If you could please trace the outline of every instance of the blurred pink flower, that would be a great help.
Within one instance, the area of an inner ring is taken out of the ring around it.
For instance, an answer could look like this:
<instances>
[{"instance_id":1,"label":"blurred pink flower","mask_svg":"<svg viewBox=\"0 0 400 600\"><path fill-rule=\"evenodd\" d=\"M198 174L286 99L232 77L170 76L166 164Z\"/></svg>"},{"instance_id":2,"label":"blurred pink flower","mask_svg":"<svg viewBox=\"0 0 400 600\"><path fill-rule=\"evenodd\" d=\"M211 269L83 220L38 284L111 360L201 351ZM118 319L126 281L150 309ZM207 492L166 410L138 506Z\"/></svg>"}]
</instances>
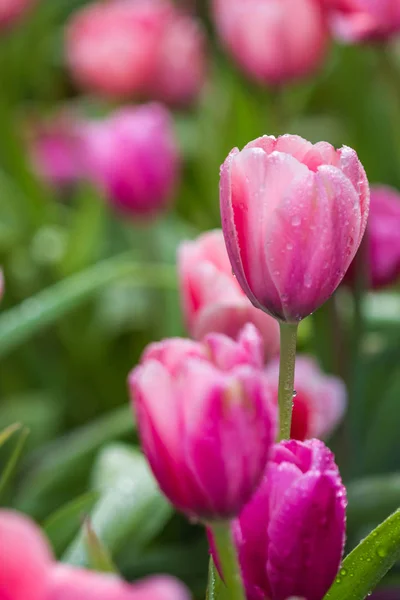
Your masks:
<instances>
[{"instance_id":1,"label":"blurred pink flower","mask_svg":"<svg viewBox=\"0 0 400 600\"><path fill-rule=\"evenodd\" d=\"M229 518L238 514L257 488L265 468L276 431L276 410L271 401L269 386L262 370L262 342L255 328L248 323L236 342L221 334L209 334L202 343L177 338L150 345L143 355L140 365L133 370L129 378L129 385L143 448L162 491L177 508L192 518L212 520Z\"/></svg>"},{"instance_id":2,"label":"blurred pink flower","mask_svg":"<svg viewBox=\"0 0 400 600\"><path fill-rule=\"evenodd\" d=\"M247 0L213 0L213 9L215 24L225 46L246 73L260 82L270 85L280 85L311 74L321 63L324 58L328 40L328 34L323 12L319 0Z\"/></svg>"},{"instance_id":3,"label":"blurred pink flower","mask_svg":"<svg viewBox=\"0 0 400 600\"><path fill-rule=\"evenodd\" d=\"M20 513L2 509L0 513L0 598L7 600L45 600L45 595L49 571L52 564L52 555L48 545L41 533L40 529L29 519Z\"/></svg>"},{"instance_id":4,"label":"blurred pink flower","mask_svg":"<svg viewBox=\"0 0 400 600\"><path fill-rule=\"evenodd\" d=\"M31 8L35 3L36 5L37 0L0 0L0 29L7 28L20 20Z\"/></svg>"},{"instance_id":5,"label":"blurred pink flower","mask_svg":"<svg viewBox=\"0 0 400 600\"><path fill-rule=\"evenodd\" d=\"M60 564L53 569L50 576L49 587L45 600L189 600L189 596L183 585L169 577L156 576L131 585L122 581L118 577L109 574L97 573Z\"/></svg>"},{"instance_id":6,"label":"blurred pink flower","mask_svg":"<svg viewBox=\"0 0 400 600\"><path fill-rule=\"evenodd\" d=\"M196 339L202 339L207 333L218 332L235 338L246 323L251 322L256 326L263 339L264 347L264 355L267 360L279 353L279 326L273 318L253 306L247 298L232 274L232 270L227 253L222 231L216 230L201 234L196 240L182 242L178 250L178 266L182 307L189 332Z\"/></svg>"},{"instance_id":7,"label":"blurred pink flower","mask_svg":"<svg viewBox=\"0 0 400 600\"><path fill-rule=\"evenodd\" d=\"M191 103L198 95L205 79L205 38L200 25L194 18L183 14L168 0L116 0L112 2L97 2L87 6L73 15L66 35L66 50L67 60L74 78L82 88L107 97L118 98L137 97L160 100L177 104Z\"/></svg>"},{"instance_id":8,"label":"blurred pink flower","mask_svg":"<svg viewBox=\"0 0 400 600\"><path fill-rule=\"evenodd\" d=\"M331 585L338 571L344 547L345 533L346 492L332 454L321 441L315 439L302 442L291 440L275 445L263 481L254 496L241 513L234 526L242 571L247 593L247 600L285 600L292 596L314 600L321 600Z\"/></svg>"},{"instance_id":9,"label":"blurred pink flower","mask_svg":"<svg viewBox=\"0 0 400 600\"><path fill-rule=\"evenodd\" d=\"M322 372L314 358L307 356L298 356L296 359L294 387L297 393L294 399L291 433L291 438L302 440L309 438L324 438L329 436L342 419L346 408L347 400L346 388L339 378L327 375ZM267 365L266 373L272 387L276 389L276 403L278 389L279 367L279 361L276 360Z\"/></svg>"},{"instance_id":10,"label":"blurred pink flower","mask_svg":"<svg viewBox=\"0 0 400 600\"><path fill-rule=\"evenodd\" d=\"M80 126L79 122L72 115L60 114L54 118L44 122L38 122L33 125L30 134L30 151L34 170L42 180L57 188L74 184L82 176Z\"/></svg>"},{"instance_id":11,"label":"blurred pink flower","mask_svg":"<svg viewBox=\"0 0 400 600\"><path fill-rule=\"evenodd\" d=\"M103 120L88 123L82 132L84 164L87 177L99 187L113 206L123 213L135 216L152 216L157 214L168 205L171 200L176 187L179 174L180 160L171 117L167 109L157 104L150 104L132 108L121 108Z\"/></svg>"},{"instance_id":12,"label":"blurred pink flower","mask_svg":"<svg viewBox=\"0 0 400 600\"><path fill-rule=\"evenodd\" d=\"M282 321L293 322L299 321L316 310L333 294L346 272L359 246L366 227L369 207L369 189L365 172L354 150L347 147L336 150L325 141L314 145L298 136L287 135L277 138L265 136L251 142L241 151L234 149L223 164L221 173L220 196L222 225L232 268L240 285L252 303Z\"/></svg>"},{"instance_id":13,"label":"blurred pink flower","mask_svg":"<svg viewBox=\"0 0 400 600\"><path fill-rule=\"evenodd\" d=\"M400 0L322 0L325 4L329 12L331 27L335 36L345 42L355 43L364 41L385 40L400 32Z\"/></svg>"},{"instance_id":14,"label":"blurred pink flower","mask_svg":"<svg viewBox=\"0 0 400 600\"><path fill-rule=\"evenodd\" d=\"M367 257L368 262L367 273L370 286L374 289L378 289L396 282L400 277L400 193L396 190L387 186L371 186L371 193L370 214L367 229ZM354 282L356 262L354 260L344 280L348 283Z\"/></svg>"}]
</instances>

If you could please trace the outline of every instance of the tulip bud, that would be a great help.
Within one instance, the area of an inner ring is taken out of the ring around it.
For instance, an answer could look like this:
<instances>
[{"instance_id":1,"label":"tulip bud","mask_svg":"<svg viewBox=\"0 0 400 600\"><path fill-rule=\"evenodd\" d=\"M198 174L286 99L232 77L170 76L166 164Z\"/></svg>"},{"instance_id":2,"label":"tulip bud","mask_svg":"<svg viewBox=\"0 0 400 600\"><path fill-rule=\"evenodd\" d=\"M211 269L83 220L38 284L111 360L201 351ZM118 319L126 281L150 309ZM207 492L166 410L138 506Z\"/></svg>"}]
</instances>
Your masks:
<instances>
[{"instance_id":1,"label":"tulip bud","mask_svg":"<svg viewBox=\"0 0 400 600\"><path fill-rule=\"evenodd\" d=\"M153 215L164 209L171 199L177 181L179 168L179 157L171 117L165 108L155 103L139 107L120 109L106 119L88 125L83 133L87 175L100 189L112 205L120 212L133 216Z\"/></svg>"},{"instance_id":2,"label":"tulip bud","mask_svg":"<svg viewBox=\"0 0 400 600\"><path fill-rule=\"evenodd\" d=\"M262 362L261 340L253 325L247 325L236 342L220 334L209 334L202 343L181 339L170 339L150 346L143 355L140 366L134 369L128 379L143 448L162 491L177 508L192 518L207 520L228 519L236 515L250 498L260 482L276 431L275 409L271 402L269 388L261 368Z\"/></svg>"},{"instance_id":3,"label":"tulip bud","mask_svg":"<svg viewBox=\"0 0 400 600\"><path fill-rule=\"evenodd\" d=\"M178 265L182 306L188 330L195 339L202 339L207 333L216 332L235 338L247 322L253 323L261 334L264 344L264 357L268 359L276 355L279 351L279 327L275 320L253 306L243 292L233 275L221 229L201 234L196 240L183 242L178 249Z\"/></svg>"},{"instance_id":4,"label":"tulip bud","mask_svg":"<svg viewBox=\"0 0 400 600\"><path fill-rule=\"evenodd\" d=\"M396 190L387 186L372 186L371 191L370 214L368 219L366 256L368 263L366 271L368 281L373 289L378 289L396 282L400 276L400 193ZM351 283L355 280L356 260L351 265L344 281Z\"/></svg>"},{"instance_id":5,"label":"tulip bud","mask_svg":"<svg viewBox=\"0 0 400 600\"><path fill-rule=\"evenodd\" d=\"M133 584L127 584L114 575L97 573L64 565L58 565L52 571L46 600L189 600L189 596L183 585L171 578L158 576Z\"/></svg>"},{"instance_id":6,"label":"tulip bud","mask_svg":"<svg viewBox=\"0 0 400 600\"><path fill-rule=\"evenodd\" d=\"M314 358L307 356L298 356L296 360L294 385L295 393L293 400L293 409L290 438L304 440L308 438L325 438L331 434L343 417L347 403L346 390L344 384L339 378L327 375L322 372ZM266 373L271 385L276 391L276 403L278 399L279 361L275 360L267 365Z\"/></svg>"},{"instance_id":7,"label":"tulip bud","mask_svg":"<svg viewBox=\"0 0 400 600\"><path fill-rule=\"evenodd\" d=\"M276 139L272 136L264 136L250 143L241 151L233 149L222 167L220 194L222 225L231 265L241 287L254 305L282 321L296 323L316 310L331 296L341 281L358 249L366 227L369 205L369 189L365 172L355 152L346 146L337 151L325 141L314 145L298 136L286 135Z\"/></svg>"},{"instance_id":8,"label":"tulip bud","mask_svg":"<svg viewBox=\"0 0 400 600\"><path fill-rule=\"evenodd\" d=\"M10 600L44 600L48 575L52 562L51 552L39 528L31 521L23 515L9 510L0 510L0 598Z\"/></svg>"},{"instance_id":9,"label":"tulip bud","mask_svg":"<svg viewBox=\"0 0 400 600\"><path fill-rule=\"evenodd\" d=\"M18 22L31 8L36 2L36 0L1 0L0 5L0 29L4 29Z\"/></svg>"},{"instance_id":10,"label":"tulip bud","mask_svg":"<svg viewBox=\"0 0 400 600\"><path fill-rule=\"evenodd\" d=\"M213 4L215 24L225 46L246 73L258 81L270 85L281 85L310 74L320 65L325 55L328 39L327 28L320 3L314 0L281 0L251 0L247 2L240 0L214 0Z\"/></svg>"},{"instance_id":11,"label":"tulip bud","mask_svg":"<svg viewBox=\"0 0 400 600\"><path fill-rule=\"evenodd\" d=\"M268 464L264 479L250 502L244 508L234 526L243 578L247 593L247 600L259 600L264 597L273 600L285 600L292 596L314 600L321 600L330 587L339 569L345 541L345 521L346 493L332 454L321 441L315 439L302 442L291 440L275 445L272 456Z\"/></svg>"},{"instance_id":12,"label":"tulip bud","mask_svg":"<svg viewBox=\"0 0 400 600\"><path fill-rule=\"evenodd\" d=\"M400 2L397 0L380 0L376 3L369 0L325 0L326 6L329 12L331 29L336 37L345 42L354 43L366 41L383 41L388 39L400 32Z\"/></svg>"}]
</instances>

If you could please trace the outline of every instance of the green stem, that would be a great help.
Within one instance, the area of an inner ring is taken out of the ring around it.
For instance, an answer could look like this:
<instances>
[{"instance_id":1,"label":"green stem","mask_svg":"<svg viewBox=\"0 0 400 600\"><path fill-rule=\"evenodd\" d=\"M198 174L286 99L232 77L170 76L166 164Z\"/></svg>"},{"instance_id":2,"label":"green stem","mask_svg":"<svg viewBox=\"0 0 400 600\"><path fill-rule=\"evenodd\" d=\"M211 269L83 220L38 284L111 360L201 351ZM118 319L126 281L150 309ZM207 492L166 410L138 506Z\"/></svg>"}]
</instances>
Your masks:
<instances>
[{"instance_id":1,"label":"green stem","mask_svg":"<svg viewBox=\"0 0 400 600\"><path fill-rule=\"evenodd\" d=\"M279 413L279 421L280 423L278 441L291 438L290 437L293 403L296 348L298 323L288 323L280 322L280 358L279 381L278 395Z\"/></svg>"},{"instance_id":2,"label":"green stem","mask_svg":"<svg viewBox=\"0 0 400 600\"><path fill-rule=\"evenodd\" d=\"M229 600L244 600L246 598L236 549L234 541L230 522L219 522L211 524L211 528L213 535L221 570L222 570L223 579L229 595Z\"/></svg>"}]
</instances>

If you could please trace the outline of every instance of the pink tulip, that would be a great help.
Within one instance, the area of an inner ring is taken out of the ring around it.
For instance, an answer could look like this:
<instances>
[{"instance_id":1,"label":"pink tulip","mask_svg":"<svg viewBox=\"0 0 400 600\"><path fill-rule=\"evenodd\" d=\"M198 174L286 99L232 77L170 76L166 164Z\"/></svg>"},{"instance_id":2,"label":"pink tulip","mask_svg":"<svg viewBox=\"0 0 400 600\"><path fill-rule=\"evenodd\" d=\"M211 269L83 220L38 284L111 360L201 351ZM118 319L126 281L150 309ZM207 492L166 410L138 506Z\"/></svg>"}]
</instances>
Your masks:
<instances>
[{"instance_id":1,"label":"pink tulip","mask_svg":"<svg viewBox=\"0 0 400 600\"><path fill-rule=\"evenodd\" d=\"M156 576L132 585L121 581L117 576L86 571L64 565L59 565L53 569L50 580L48 593L45 600L189 600L189 596L182 585L172 578Z\"/></svg>"},{"instance_id":2,"label":"pink tulip","mask_svg":"<svg viewBox=\"0 0 400 600\"><path fill-rule=\"evenodd\" d=\"M385 40L400 32L400 0L325 0L330 15L331 27L334 34L343 41L352 43L377 40L378 41Z\"/></svg>"},{"instance_id":3,"label":"pink tulip","mask_svg":"<svg viewBox=\"0 0 400 600\"><path fill-rule=\"evenodd\" d=\"M347 402L345 386L339 378L322 373L313 357L299 356L296 359L294 388L296 392L293 402L293 410L291 430L291 438L302 440L313 437L320 438L328 437L340 422L344 414ZM271 385L276 389L276 403L277 399L279 370L279 361L276 360L267 365L266 373Z\"/></svg>"},{"instance_id":4,"label":"pink tulip","mask_svg":"<svg viewBox=\"0 0 400 600\"><path fill-rule=\"evenodd\" d=\"M66 41L67 60L75 80L82 88L107 97L118 98L136 97L160 100L174 104L187 104L196 99L204 83L206 66L205 36L199 23L191 16L181 13L170 0L116 0L112 2L97 2L84 8L73 16L68 29Z\"/></svg>"},{"instance_id":5,"label":"pink tulip","mask_svg":"<svg viewBox=\"0 0 400 600\"><path fill-rule=\"evenodd\" d=\"M372 186L371 191L370 213L367 230L367 258L368 262L367 273L369 284L374 289L378 289L394 283L400 278L400 193L396 190L387 186ZM353 261L344 281L351 283L355 280L356 261Z\"/></svg>"},{"instance_id":6,"label":"pink tulip","mask_svg":"<svg viewBox=\"0 0 400 600\"><path fill-rule=\"evenodd\" d=\"M262 342L255 328L248 324L236 342L220 334L209 334L202 343L176 338L153 344L145 351L140 364L130 375L129 382L143 448L162 491L176 507L192 518L212 520L229 518L236 515L250 498L260 481L268 458L276 429L275 409L271 403L269 388L262 370Z\"/></svg>"},{"instance_id":7,"label":"pink tulip","mask_svg":"<svg viewBox=\"0 0 400 600\"><path fill-rule=\"evenodd\" d=\"M178 265L182 305L188 330L195 339L202 339L207 333L218 332L235 338L246 323L251 322L256 326L262 337L264 344L264 355L267 360L279 353L279 328L275 320L258 309L252 306L232 274L232 270L227 253L223 236L221 229L201 234L196 240L183 242L178 249Z\"/></svg>"},{"instance_id":8,"label":"pink tulip","mask_svg":"<svg viewBox=\"0 0 400 600\"><path fill-rule=\"evenodd\" d=\"M5 600L45 600L45 595L48 575L52 562L51 552L39 528L31 521L20 513L2 509L0 513L0 599Z\"/></svg>"},{"instance_id":9,"label":"pink tulip","mask_svg":"<svg viewBox=\"0 0 400 600\"><path fill-rule=\"evenodd\" d=\"M276 139L272 136L264 136L250 143L241 152L234 148L222 166L220 195L223 232L232 268L242 288L253 304L282 321L297 322L313 312L329 298L338 286L355 255L365 231L369 206L369 189L365 172L355 152L347 146L337 150L324 141L314 145L298 136L286 135Z\"/></svg>"},{"instance_id":10,"label":"pink tulip","mask_svg":"<svg viewBox=\"0 0 400 600\"><path fill-rule=\"evenodd\" d=\"M177 181L180 162L171 118L167 110L160 105L150 104L139 107L119 109L106 119L88 125L83 133L87 176L99 187L113 206L121 212L130 215L154 215L167 206L171 200Z\"/></svg>"},{"instance_id":11,"label":"pink tulip","mask_svg":"<svg viewBox=\"0 0 400 600\"><path fill-rule=\"evenodd\" d=\"M246 73L260 82L270 85L280 85L311 74L321 63L325 55L328 39L327 29L320 3L316 0L276 0L250 0L246 2L242 0L213 0L215 24L225 46Z\"/></svg>"},{"instance_id":12,"label":"pink tulip","mask_svg":"<svg viewBox=\"0 0 400 600\"><path fill-rule=\"evenodd\" d=\"M61 114L47 122L35 124L31 133L30 150L34 170L43 181L56 188L64 187L77 182L82 175L79 124L77 120L67 114Z\"/></svg>"},{"instance_id":13,"label":"pink tulip","mask_svg":"<svg viewBox=\"0 0 400 600\"><path fill-rule=\"evenodd\" d=\"M339 569L345 540L345 521L346 493L332 454L321 441L315 439L304 442L293 440L281 442L275 446L262 483L235 523L235 531L243 577L247 592L247 600L285 600L292 596L314 600L321 600L331 585Z\"/></svg>"},{"instance_id":14,"label":"pink tulip","mask_svg":"<svg viewBox=\"0 0 400 600\"><path fill-rule=\"evenodd\" d=\"M36 0L0 0L0 29L4 29L16 23L25 16L36 2Z\"/></svg>"},{"instance_id":15,"label":"pink tulip","mask_svg":"<svg viewBox=\"0 0 400 600\"><path fill-rule=\"evenodd\" d=\"M74 14L67 29L66 44L67 61L74 77L79 86L92 92L111 97L127 97L144 93L154 72L154 64L158 57L160 43L165 26L169 20L170 6L161 0L138 0L134 1L120 0L112 3L100 2L90 4Z\"/></svg>"}]
</instances>

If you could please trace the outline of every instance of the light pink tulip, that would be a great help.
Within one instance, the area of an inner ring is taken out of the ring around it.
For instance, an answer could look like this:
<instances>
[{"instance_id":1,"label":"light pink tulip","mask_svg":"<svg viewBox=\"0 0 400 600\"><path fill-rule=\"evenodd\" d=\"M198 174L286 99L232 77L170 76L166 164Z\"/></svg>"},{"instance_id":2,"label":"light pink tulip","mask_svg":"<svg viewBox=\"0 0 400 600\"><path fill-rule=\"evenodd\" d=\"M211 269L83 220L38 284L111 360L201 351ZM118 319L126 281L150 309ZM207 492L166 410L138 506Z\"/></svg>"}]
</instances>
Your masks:
<instances>
[{"instance_id":1,"label":"light pink tulip","mask_svg":"<svg viewBox=\"0 0 400 600\"><path fill-rule=\"evenodd\" d=\"M37 1L38 0L0 0L0 29L8 28L9 26L13 25L18 22L21 18L25 16Z\"/></svg>"},{"instance_id":2,"label":"light pink tulip","mask_svg":"<svg viewBox=\"0 0 400 600\"><path fill-rule=\"evenodd\" d=\"M276 430L276 410L271 401L269 387L262 369L262 342L256 329L249 323L236 342L220 334L209 334L202 343L176 338L153 344L145 351L140 364L130 375L129 384L143 448L162 491L176 507L192 518L212 520L230 518L238 513L254 492L262 477Z\"/></svg>"},{"instance_id":3,"label":"light pink tulip","mask_svg":"<svg viewBox=\"0 0 400 600\"><path fill-rule=\"evenodd\" d=\"M49 570L52 564L52 557L49 547L40 530L32 521L21 514L3 509L0 513L0 596L1 600L45 600Z\"/></svg>"},{"instance_id":4,"label":"light pink tulip","mask_svg":"<svg viewBox=\"0 0 400 600\"><path fill-rule=\"evenodd\" d=\"M382 41L388 39L400 32L400 0L321 0L325 2L329 13L332 31L336 37L345 42L353 43L367 41Z\"/></svg>"},{"instance_id":5,"label":"light pink tulip","mask_svg":"<svg viewBox=\"0 0 400 600\"><path fill-rule=\"evenodd\" d=\"M134 1L120 0L112 3L100 2L89 4L74 14L68 26L66 40L66 52L68 64L77 83L83 88L96 93L112 97L127 97L144 94L153 75L155 62L158 58L159 49L165 26L169 22L171 7L162 0L138 0Z\"/></svg>"},{"instance_id":6,"label":"light pink tulip","mask_svg":"<svg viewBox=\"0 0 400 600\"><path fill-rule=\"evenodd\" d=\"M64 565L59 565L52 570L48 592L45 600L190 600L184 586L172 578L158 576L132 584L125 583L115 576L107 574L102 574L75 568Z\"/></svg>"},{"instance_id":7,"label":"light pink tulip","mask_svg":"<svg viewBox=\"0 0 400 600\"><path fill-rule=\"evenodd\" d=\"M275 446L263 480L256 493L241 513L234 526L242 571L247 593L247 600L285 600L292 596L313 600L322 600L337 574L342 556L345 538L345 523L346 493L332 454L321 441L315 439L304 442L293 440L281 442ZM215 548L211 549L216 557Z\"/></svg>"},{"instance_id":8,"label":"light pink tulip","mask_svg":"<svg viewBox=\"0 0 400 600\"><path fill-rule=\"evenodd\" d=\"M182 306L187 326L190 333L195 339L202 339L207 333L218 332L235 338L246 323L251 322L256 326L264 341L264 355L267 360L279 353L279 328L275 320L252 305L243 292L233 275L226 249L222 231L216 230L201 234L196 240L183 242L178 249L178 266Z\"/></svg>"},{"instance_id":9,"label":"light pink tulip","mask_svg":"<svg viewBox=\"0 0 400 600\"><path fill-rule=\"evenodd\" d=\"M171 200L177 182L180 163L178 150L170 114L162 105L150 104L138 107L119 109L110 116L97 122L89 123L82 133L87 177L97 185L112 205L122 213L135 216L152 216L157 214L167 206Z\"/></svg>"},{"instance_id":10,"label":"light pink tulip","mask_svg":"<svg viewBox=\"0 0 400 600\"><path fill-rule=\"evenodd\" d=\"M356 253L366 228L369 206L369 189L365 172L354 150L347 147L336 150L325 141L314 145L298 136L287 135L277 138L265 136L250 143L241 151L233 149L222 167L220 193L222 225L232 268L242 288L254 305L282 321L297 322L312 313L331 296L341 281Z\"/></svg>"},{"instance_id":11,"label":"light pink tulip","mask_svg":"<svg viewBox=\"0 0 400 600\"><path fill-rule=\"evenodd\" d=\"M396 283L400 277L400 193L396 190L387 186L371 186L371 192L370 213L367 230L367 272L368 282L373 289L378 289ZM355 270L358 262L354 260L346 276L345 282L353 283L356 277Z\"/></svg>"},{"instance_id":12,"label":"light pink tulip","mask_svg":"<svg viewBox=\"0 0 400 600\"><path fill-rule=\"evenodd\" d=\"M310 74L320 65L325 55L328 39L327 29L322 9L318 0L247 0L214 0L213 4L215 24L225 46L246 73L260 82L270 85L281 85Z\"/></svg>"},{"instance_id":13,"label":"light pink tulip","mask_svg":"<svg viewBox=\"0 0 400 600\"><path fill-rule=\"evenodd\" d=\"M296 358L294 387L296 392L293 402L293 410L291 430L291 438L301 440L308 438L324 438L329 436L340 422L345 412L347 401L346 389L343 382L339 378L327 375L322 372L314 358L300 355ZM266 367L266 373L271 385L276 389L276 403L278 398L279 361L274 360Z\"/></svg>"}]
</instances>

